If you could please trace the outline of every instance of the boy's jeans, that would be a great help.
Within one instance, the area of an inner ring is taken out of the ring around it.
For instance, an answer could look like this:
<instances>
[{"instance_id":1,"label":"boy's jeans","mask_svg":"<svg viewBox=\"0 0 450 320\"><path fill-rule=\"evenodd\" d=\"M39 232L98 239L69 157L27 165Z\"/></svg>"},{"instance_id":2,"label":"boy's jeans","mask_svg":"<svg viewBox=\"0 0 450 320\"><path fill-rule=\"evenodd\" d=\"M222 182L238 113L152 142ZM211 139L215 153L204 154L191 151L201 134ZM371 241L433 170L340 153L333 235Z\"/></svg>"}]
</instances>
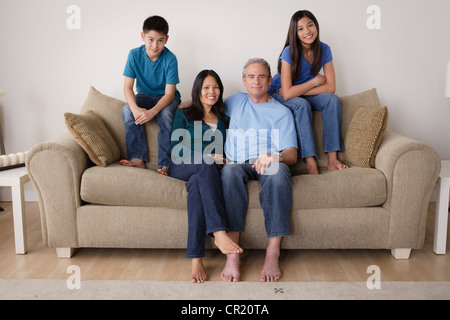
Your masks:
<instances>
[{"instance_id":1,"label":"boy's jeans","mask_svg":"<svg viewBox=\"0 0 450 320\"><path fill-rule=\"evenodd\" d=\"M341 114L339 97L334 94L329 93L325 93L313 96L307 96L297 97L286 101L280 93L276 92L270 92L271 96L288 108L293 112L302 158L313 156L317 159L317 155L312 126L312 107L316 110L322 111L323 131L323 148L325 153L336 151L341 152L344 150L343 143L340 132Z\"/></svg>"},{"instance_id":2,"label":"boy's jeans","mask_svg":"<svg viewBox=\"0 0 450 320\"><path fill-rule=\"evenodd\" d=\"M187 181L187 187L188 195L187 199L188 217L188 234L186 258L201 258L205 256L205 235L213 236L213 233L219 231L228 231L227 226L219 168L215 163L209 164L203 161L199 164L193 160L190 164L182 163L178 165L172 165L170 169L170 176L182 180Z\"/></svg>"},{"instance_id":3,"label":"boy's jeans","mask_svg":"<svg viewBox=\"0 0 450 320\"><path fill-rule=\"evenodd\" d=\"M268 175L259 175L248 161L245 163L228 163L221 169L221 175L229 232L242 232L244 229L244 225L248 204L248 197L246 185L249 180L258 180L261 187L259 198L264 215L266 232L269 238L286 236L290 235L290 216L292 204L292 198L291 175L289 167L283 163L279 163L276 171Z\"/></svg>"},{"instance_id":4,"label":"boy's jeans","mask_svg":"<svg viewBox=\"0 0 450 320\"><path fill-rule=\"evenodd\" d=\"M136 158L148 163L148 151L144 125L136 125L133 114L128 104L125 104L122 110L122 115L125 127L127 154L129 160ZM158 135L158 168L165 167L163 166L169 167L171 163L170 158L170 138L172 122L174 114L181 100L176 96L174 100L157 114L155 119L160 128ZM140 93L136 95L137 106L148 110L154 107L163 96L152 96Z\"/></svg>"}]
</instances>

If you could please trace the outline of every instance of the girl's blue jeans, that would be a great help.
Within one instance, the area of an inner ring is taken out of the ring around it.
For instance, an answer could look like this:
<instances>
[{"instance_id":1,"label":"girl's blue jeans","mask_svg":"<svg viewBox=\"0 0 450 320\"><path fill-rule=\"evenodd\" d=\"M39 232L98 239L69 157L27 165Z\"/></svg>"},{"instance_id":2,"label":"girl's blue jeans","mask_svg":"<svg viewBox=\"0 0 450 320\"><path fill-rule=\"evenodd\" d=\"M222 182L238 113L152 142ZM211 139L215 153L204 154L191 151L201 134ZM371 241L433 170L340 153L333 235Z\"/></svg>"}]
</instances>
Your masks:
<instances>
[{"instance_id":1,"label":"girl's blue jeans","mask_svg":"<svg viewBox=\"0 0 450 320\"><path fill-rule=\"evenodd\" d=\"M135 124L135 120L132 112L128 104L125 104L122 110L122 117L124 122L126 138L127 156L129 160L136 158L148 163L148 152L147 141L144 128L144 125L139 125ZM172 122L174 114L181 100L176 96L174 100L157 114L155 119L160 128L158 135L158 168L165 167L163 166L169 167L171 163L170 156L170 138ZM137 106L148 110L154 107L163 96L152 96L140 93L136 95Z\"/></svg>"},{"instance_id":2,"label":"girl's blue jeans","mask_svg":"<svg viewBox=\"0 0 450 320\"><path fill-rule=\"evenodd\" d=\"M325 153L336 151L341 152L344 150L343 142L341 136L340 130L341 116L340 101L337 95L329 93L325 93L317 95L297 97L286 101L280 93L276 92L270 92L270 95L275 99L291 110L294 116L296 128L301 153L303 160L307 157L314 156L317 160L317 155L312 125L312 109L322 111L323 131L323 148Z\"/></svg>"}]
</instances>

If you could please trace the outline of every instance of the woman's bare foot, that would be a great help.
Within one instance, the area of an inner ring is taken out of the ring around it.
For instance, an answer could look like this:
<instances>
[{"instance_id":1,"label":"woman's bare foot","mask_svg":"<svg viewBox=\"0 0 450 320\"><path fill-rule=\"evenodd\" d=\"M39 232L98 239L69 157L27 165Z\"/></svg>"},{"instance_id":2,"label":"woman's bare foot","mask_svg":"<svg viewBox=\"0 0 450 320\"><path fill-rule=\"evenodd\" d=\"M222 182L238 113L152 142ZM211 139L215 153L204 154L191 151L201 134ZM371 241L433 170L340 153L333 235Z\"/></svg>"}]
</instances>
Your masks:
<instances>
[{"instance_id":1,"label":"woman's bare foot","mask_svg":"<svg viewBox=\"0 0 450 320\"><path fill-rule=\"evenodd\" d=\"M191 280L190 278L191 283L202 283L206 281L207 277L205 269L202 260L204 259L200 258L193 258L192 261L192 265Z\"/></svg>"},{"instance_id":2,"label":"woman's bare foot","mask_svg":"<svg viewBox=\"0 0 450 320\"><path fill-rule=\"evenodd\" d=\"M215 244L223 254L235 254L233 253L239 254L243 252L243 249L231 239L225 231L217 231L219 232L214 232L215 242Z\"/></svg>"},{"instance_id":3,"label":"woman's bare foot","mask_svg":"<svg viewBox=\"0 0 450 320\"><path fill-rule=\"evenodd\" d=\"M118 162L122 165L127 166L140 168L144 168L145 170L145 164L143 160L134 158L130 160L121 160Z\"/></svg>"},{"instance_id":4,"label":"woman's bare foot","mask_svg":"<svg viewBox=\"0 0 450 320\"><path fill-rule=\"evenodd\" d=\"M329 171L336 170L341 170L349 168L347 165L341 162L337 159L337 151L328 153L328 169Z\"/></svg>"},{"instance_id":5,"label":"woman's bare foot","mask_svg":"<svg viewBox=\"0 0 450 320\"><path fill-rule=\"evenodd\" d=\"M167 167L165 166L161 168L156 169L158 170L156 171L160 174L167 176L169 176L169 171L171 170Z\"/></svg>"},{"instance_id":6,"label":"woman's bare foot","mask_svg":"<svg viewBox=\"0 0 450 320\"><path fill-rule=\"evenodd\" d=\"M309 157L305 158L306 166L308 174L316 175L320 174L319 173L316 160L315 160L314 156Z\"/></svg>"},{"instance_id":7,"label":"woman's bare foot","mask_svg":"<svg viewBox=\"0 0 450 320\"><path fill-rule=\"evenodd\" d=\"M275 238L270 238L268 247L266 251L266 255L265 262L263 268L261 272L260 279L261 282L276 282L281 278L281 273L278 262L280 253L280 249L281 237L277 237Z\"/></svg>"},{"instance_id":8,"label":"woman's bare foot","mask_svg":"<svg viewBox=\"0 0 450 320\"><path fill-rule=\"evenodd\" d=\"M238 282L240 279L240 259L239 254L228 254L227 257L226 265L221 273L221 277L222 281L227 282Z\"/></svg>"}]
</instances>

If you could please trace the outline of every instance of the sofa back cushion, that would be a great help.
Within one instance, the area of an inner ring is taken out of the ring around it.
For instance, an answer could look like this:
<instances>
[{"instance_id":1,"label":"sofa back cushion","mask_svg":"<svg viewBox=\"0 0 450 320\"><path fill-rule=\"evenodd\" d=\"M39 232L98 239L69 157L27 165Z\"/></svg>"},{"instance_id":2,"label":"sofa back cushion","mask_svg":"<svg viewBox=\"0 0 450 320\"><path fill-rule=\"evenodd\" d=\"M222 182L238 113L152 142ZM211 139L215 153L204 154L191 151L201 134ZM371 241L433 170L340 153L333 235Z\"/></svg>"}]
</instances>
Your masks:
<instances>
[{"instance_id":1,"label":"sofa back cushion","mask_svg":"<svg viewBox=\"0 0 450 320\"><path fill-rule=\"evenodd\" d=\"M121 152L121 158L126 158L125 130L121 113L123 107L125 102L108 96L91 87L87 97L82 107L81 112L85 112L91 110L101 117L102 120L116 142ZM341 125L342 136L345 142L347 130L355 112L358 107L369 107L373 108L382 107L375 88L357 94L340 97L341 105L342 124ZM155 170L157 169L157 154L158 150L157 143L157 139L159 128L155 120L145 124L145 128L149 153L149 162L146 167ZM328 167L327 158L323 151L323 138L322 113L318 111L313 111L313 128L317 151L319 157L318 166L324 168ZM295 175L306 172L306 167L299 156L299 161L291 167L294 176ZM339 152L339 157L343 161L343 156Z\"/></svg>"},{"instance_id":2,"label":"sofa back cushion","mask_svg":"<svg viewBox=\"0 0 450 320\"><path fill-rule=\"evenodd\" d=\"M80 114L89 111L94 111L102 120L117 144L120 150L120 156L123 160L127 158L127 154L125 138L125 130L121 112L126 102L103 94L95 88L91 86L89 90L88 95L81 109ZM149 162L147 165L148 168L156 170L157 168L157 136L159 131L159 127L154 119L145 125L145 129L149 148Z\"/></svg>"}]
</instances>

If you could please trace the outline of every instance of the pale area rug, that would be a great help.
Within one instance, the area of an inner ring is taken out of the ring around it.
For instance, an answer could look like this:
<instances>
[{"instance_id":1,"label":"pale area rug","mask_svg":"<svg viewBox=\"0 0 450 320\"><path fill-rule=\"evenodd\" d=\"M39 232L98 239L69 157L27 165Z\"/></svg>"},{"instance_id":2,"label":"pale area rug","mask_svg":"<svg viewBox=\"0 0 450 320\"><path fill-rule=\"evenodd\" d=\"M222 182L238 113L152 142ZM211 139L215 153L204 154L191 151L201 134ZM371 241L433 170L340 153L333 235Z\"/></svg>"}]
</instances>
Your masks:
<instances>
[{"instance_id":1,"label":"pale area rug","mask_svg":"<svg viewBox=\"0 0 450 320\"><path fill-rule=\"evenodd\" d=\"M332 300L375 300L382 299L393 300L398 299L409 300L450 299L450 282L417 281L419 282L382 281L379 288L369 289L367 282L289 282L267 283L250 282L228 283L216 281L211 281L201 284L192 284L188 282L170 281L101 280L85 280L77 282L68 282L68 280L48 279L0 279L0 300L119 300L230 300L311 300L315 299Z\"/></svg>"}]
</instances>

